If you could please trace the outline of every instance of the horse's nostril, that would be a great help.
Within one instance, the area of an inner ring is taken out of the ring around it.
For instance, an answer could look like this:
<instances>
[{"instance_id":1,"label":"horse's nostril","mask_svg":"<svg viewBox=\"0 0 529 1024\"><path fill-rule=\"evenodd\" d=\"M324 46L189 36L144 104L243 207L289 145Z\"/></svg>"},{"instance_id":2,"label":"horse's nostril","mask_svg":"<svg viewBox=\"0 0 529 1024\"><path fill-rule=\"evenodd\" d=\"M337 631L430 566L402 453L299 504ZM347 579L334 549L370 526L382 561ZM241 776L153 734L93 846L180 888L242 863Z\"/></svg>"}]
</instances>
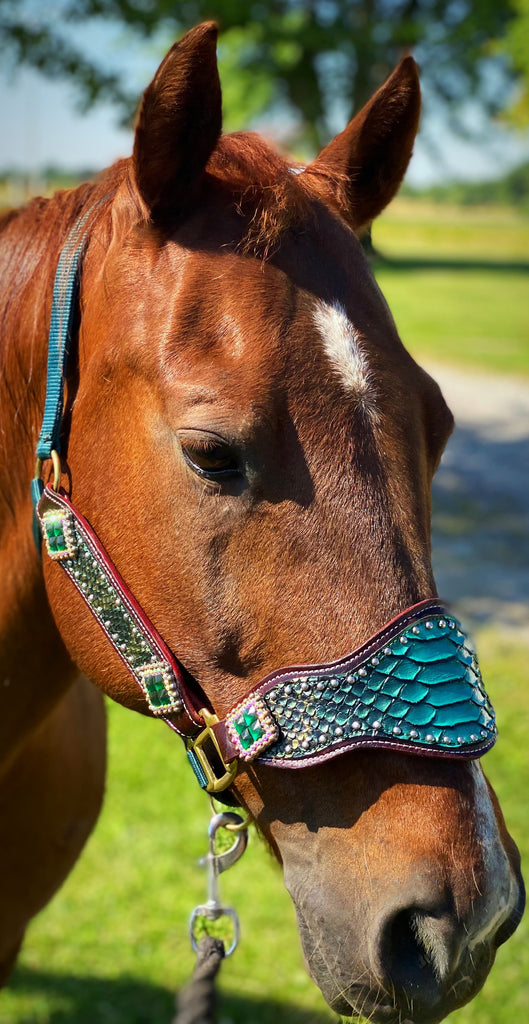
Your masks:
<instances>
[{"instance_id":1,"label":"horse's nostril","mask_svg":"<svg viewBox=\"0 0 529 1024\"><path fill-rule=\"evenodd\" d=\"M439 999L444 983L456 966L457 950L452 929L447 916L430 914L414 908L407 908L396 913L385 924L381 938L381 967L384 975L390 982L396 992L403 991L414 993L421 1002L432 1003Z\"/></svg>"}]
</instances>

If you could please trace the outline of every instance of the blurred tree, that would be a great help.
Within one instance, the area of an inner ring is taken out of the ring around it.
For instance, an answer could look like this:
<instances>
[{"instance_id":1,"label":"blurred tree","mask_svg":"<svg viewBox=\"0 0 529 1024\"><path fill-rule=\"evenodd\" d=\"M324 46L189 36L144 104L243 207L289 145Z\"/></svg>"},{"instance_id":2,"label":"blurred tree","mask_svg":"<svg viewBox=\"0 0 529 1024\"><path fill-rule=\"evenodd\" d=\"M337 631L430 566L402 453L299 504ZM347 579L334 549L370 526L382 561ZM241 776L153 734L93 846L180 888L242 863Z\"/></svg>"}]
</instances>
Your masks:
<instances>
[{"instance_id":1,"label":"blurred tree","mask_svg":"<svg viewBox=\"0 0 529 1024\"><path fill-rule=\"evenodd\" d=\"M513 0L515 15L508 25L505 38L499 42L498 51L508 55L511 59L512 65L519 78L519 89L514 102L507 110L507 117L514 126L523 127L529 125L529 0Z\"/></svg>"},{"instance_id":2,"label":"blurred tree","mask_svg":"<svg viewBox=\"0 0 529 1024\"><path fill-rule=\"evenodd\" d=\"M490 40L504 38L515 13L513 4L527 4L527 0L179 0L51 0L45 5L34 0L0 0L0 46L18 63L26 63L53 77L68 76L76 83L81 101L87 107L100 98L115 102L125 118L130 117L137 100L123 76L86 56L79 26L105 21L122 25L139 37L171 40L206 17L216 19L222 31L219 50L227 128L246 126L264 114L289 128L289 138L313 148L325 142L374 91L404 54L412 52L421 65L425 94L451 113L466 99L478 99L490 113L505 105L509 75L509 54L492 54ZM489 77L492 65L502 73Z\"/></svg>"}]
</instances>

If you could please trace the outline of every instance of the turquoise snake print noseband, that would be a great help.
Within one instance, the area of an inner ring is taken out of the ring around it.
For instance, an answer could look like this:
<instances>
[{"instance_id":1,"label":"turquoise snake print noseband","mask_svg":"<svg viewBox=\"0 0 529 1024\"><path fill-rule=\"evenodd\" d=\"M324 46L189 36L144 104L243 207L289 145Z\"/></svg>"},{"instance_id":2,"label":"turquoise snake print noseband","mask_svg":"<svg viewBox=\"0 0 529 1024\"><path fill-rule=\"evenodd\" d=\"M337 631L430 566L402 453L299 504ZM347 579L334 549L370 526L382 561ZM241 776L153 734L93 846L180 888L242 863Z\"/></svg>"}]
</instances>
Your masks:
<instances>
[{"instance_id":1,"label":"turquoise snake print noseband","mask_svg":"<svg viewBox=\"0 0 529 1024\"><path fill-rule=\"evenodd\" d=\"M257 759L288 768L316 764L356 747L385 747L430 755L480 757L496 740L494 712L483 686L475 654L458 621L438 602L428 600L402 614L353 654L333 664L284 671L268 678L249 697L228 714L223 724L214 727L227 756L231 755L230 744L244 761Z\"/></svg>"}]
</instances>

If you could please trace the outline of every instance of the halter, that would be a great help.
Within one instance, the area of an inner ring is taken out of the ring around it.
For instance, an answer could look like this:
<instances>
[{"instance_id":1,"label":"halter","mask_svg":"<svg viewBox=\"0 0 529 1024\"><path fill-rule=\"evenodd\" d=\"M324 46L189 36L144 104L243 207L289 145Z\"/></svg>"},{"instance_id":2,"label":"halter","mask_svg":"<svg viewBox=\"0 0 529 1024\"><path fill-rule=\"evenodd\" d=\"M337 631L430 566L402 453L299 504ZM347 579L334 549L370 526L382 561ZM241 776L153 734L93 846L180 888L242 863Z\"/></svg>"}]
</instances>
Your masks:
<instances>
[{"instance_id":1,"label":"halter","mask_svg":"<svg viewBox=\"0 0 529 1024\"><path fill-rule=\"evenodd\" d=\"M476 656L459 623L437 599L424 600L403 612L347 657L330 663L286 668L267 676L221 720L205 705L197 684L170 650L127 586L89 522L81 515L60 485L60 439L65 375L81 266L92 208L72 228L60 255L54 286L49 342L47 388L43 423L37 446L37 468L32 490L39 542L42 534L48 556L59 564L80 595L140 689L151 712L185 740L188 757L201 786L212 794L229 788L241 767L253 761L291 770L317 765L357 747L382 748L436 757L477 758L491 748L497 738L494 711L484 689ZM44 486L41 479L42 460L52 458L54 471L53 485Z\"/></svg>"}]
</instances>

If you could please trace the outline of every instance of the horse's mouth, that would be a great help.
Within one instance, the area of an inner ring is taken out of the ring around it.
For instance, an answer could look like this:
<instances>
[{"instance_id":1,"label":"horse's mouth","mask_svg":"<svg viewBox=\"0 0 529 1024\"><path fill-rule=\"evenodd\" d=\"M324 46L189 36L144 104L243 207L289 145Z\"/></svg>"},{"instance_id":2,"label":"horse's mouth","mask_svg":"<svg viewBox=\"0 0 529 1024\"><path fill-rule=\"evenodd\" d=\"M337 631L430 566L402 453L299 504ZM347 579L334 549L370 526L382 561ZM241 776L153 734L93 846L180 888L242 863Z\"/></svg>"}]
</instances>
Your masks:
<instances>
[{"instance_id":1,"label":"horse's mouth","mask_svg":"<svg viewBox=\"0 0 529 1024\"><path fill-rule=\"evenodd\" d=\"M479 950L473 949L472 964L460 964L457 977L453 979L449 994L441 995L427 1007L422 1000L413 996L412 992L387 992L379 986L374 978L368 987L362 982L346 985L329 964L324 940L314 942L305 920L297 907L298 926L303 945L307 971L318 986L331 1009L344 1018L364 1018L373 1024L439 1024L450 1013L469 1001L481 987L487 976L496 951L484 946Z\"/></svg>"}]
</instances>

